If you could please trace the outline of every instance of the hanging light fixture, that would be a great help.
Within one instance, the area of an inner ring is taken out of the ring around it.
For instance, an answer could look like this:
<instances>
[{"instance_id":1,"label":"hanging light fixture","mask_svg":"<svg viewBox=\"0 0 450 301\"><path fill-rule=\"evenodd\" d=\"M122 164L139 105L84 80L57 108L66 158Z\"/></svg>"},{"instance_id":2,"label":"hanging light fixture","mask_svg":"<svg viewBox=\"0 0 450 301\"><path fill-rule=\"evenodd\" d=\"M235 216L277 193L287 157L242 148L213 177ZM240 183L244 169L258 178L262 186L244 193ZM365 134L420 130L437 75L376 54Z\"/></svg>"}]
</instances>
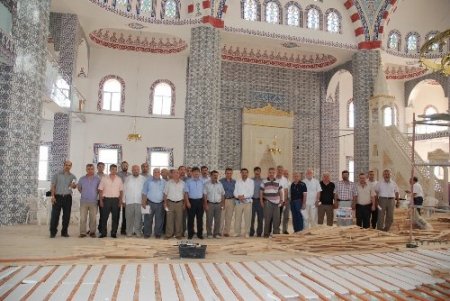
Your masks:
<instances>
[{"instance_id":1,"label":"hanging light fixture","mask_svg":"<svg viewBox=\"0 0 450 301\"><path fill-rule=\"evenodd\" d=\"M129 133L127 137L127 140L130 141L135 141L133 142L141 141L142 139L142 135L138 133L137 134L136 123L136 116L134 119L133 129L132 133Z\"/></svg>"},{"instance_id":2,"label":"hanging light fixture","mask_svg":"<svg viewBox=\"0 0 450 301\"><path fill-rule=\"evenodd\" d=\"M432 59L426 58L426 54L431 51L434 44L438 44L441 49L445 47L443 47L447 42L448 44L447 40L450 36L450 29L448 29L443 32L437 34L432 38L425 42L423 46L420 49L420 61L421 65L425 66L429 70L435 72L439 72L446 76L450 76L450 51L442 55L442 58Z\"/></svg>"}]
</instances>

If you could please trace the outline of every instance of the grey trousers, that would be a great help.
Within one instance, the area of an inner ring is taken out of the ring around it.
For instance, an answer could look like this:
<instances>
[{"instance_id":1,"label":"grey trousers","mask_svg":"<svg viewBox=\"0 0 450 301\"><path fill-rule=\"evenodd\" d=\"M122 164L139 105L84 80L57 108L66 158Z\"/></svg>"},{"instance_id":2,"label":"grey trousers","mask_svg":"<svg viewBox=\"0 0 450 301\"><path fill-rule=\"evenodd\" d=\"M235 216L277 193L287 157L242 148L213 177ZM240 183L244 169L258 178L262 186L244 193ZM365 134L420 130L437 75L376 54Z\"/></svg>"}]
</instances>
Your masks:
<instances>
[{"instance_id":1,"label":"grey trousers","mask_svg":"<svg viewBox=\"0 0 450 301\"><path fill-rule=\"evenodd\" d=\"M81 203L80 208L80 235L86 235L86 230L87 218L89 214L89 228L90 234L95 234L96 230L96 223L97 207L97 203Z\"/></svg>"},{"instance_id":2,"label":"grey trousers","mask_svg":"<svg viewBox=\"0 0 450 301\"><path fill-rule=\"evenodd\" d=\"M270 234L272 229L270 229L271 225L273 225L273 234L279 234L280 230L278 225L280 224L280 210L278 204L275 204L268 201L264 201L264 236L269 236Z\"/></svg>"},{"instance_id":3,"label":"grey trousers","mask_svg":"<svg viewBox=\"0 0 450 301\"><path fill-rule=\"evenodd\" d=\"M163 228L164 218L164 209L163 202L159 203L148 202L148 203L150 207L150 214L145 214L144 217L144 236L147 237L151 237L153 232L155 236L161 236ZM154 231L153 230L153 220L155 220Z\"/></svg>"},{"instance_id":4,"label":"grey trousers","mask_svg":"<svg viewBox=\"0 0 450 301\"><path fill-rule=\"evenodd\" d=\"M290 199L282 208L282 215L281 213L282 219L282 230L283 232L287 232L288 228L289 215L291 210L290 207Z\"/></svg>"},{"instance_id":5,"label":"grey trousers","mask_svg":"<svg viewBox=\"0 0 450 301\"><path fill-rule=\"evenodd\" d=\"M390 228L393 222L394 218L395 199L393 198L387 198L379 197L378 202L378 206L382 209L378 209L379 211L377 223L377 229L380 230L385 231L389 231Z\"/></svg>"},{"instance_id":6,"label":"grey trousers","mask_svg":"<svg viewBox=\"0 0 450 301\"><path fill-rule=\"evenodd\" d=\"M221 222L221 217L222 213L221 204L219 203L212 203L208 202L207 205L208 205L208 209L206 212L206 225L207 235L216 235L220 234ZM214 229L212 229L213 221L214 223Z\"/></svg>"},{"instance_id":7,"label":"grey trousers","mask_svg":"<svg viewBox=\"0 0 450 301\"><path fill-rule=\"evenodd\" d=\"M141 205L140 203L138 204L128 204L127 203L125 212L126 214L126 235L131 236L134 232L139 238L142 234L142 220Z\"/></svg>"},{"instance_id":8,"label":"grey trousers","mask_svg":"<svg viewBox=\"0 0 450 301\"><path fill-rule=\"evenodd\" d=\"M174 235L176 237L181 237L183 233L184 213L183 205L183 201L174 202L170 201L167 202L168 210L166 213L166 223L165 235L168 239Z\"/></svg>"}]
</instances>

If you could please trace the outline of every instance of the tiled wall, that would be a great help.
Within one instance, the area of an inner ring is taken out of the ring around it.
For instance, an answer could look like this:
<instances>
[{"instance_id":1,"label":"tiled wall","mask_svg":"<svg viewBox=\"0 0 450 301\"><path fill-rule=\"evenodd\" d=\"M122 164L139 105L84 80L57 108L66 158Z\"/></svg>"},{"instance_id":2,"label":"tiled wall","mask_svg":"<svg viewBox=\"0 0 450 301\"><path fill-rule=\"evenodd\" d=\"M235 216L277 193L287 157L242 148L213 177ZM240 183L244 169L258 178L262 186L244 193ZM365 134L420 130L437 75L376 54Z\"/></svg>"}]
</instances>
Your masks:
<instances>
[{"instance_id":1,"label":"tiled wall","mask_svg":"<svg viewBox=\"0 0 450 301\"><path fill-rule=\"evenodd\" d=\"M324 93L322 88L323 78L322 73L318 73L305 71L231 62L222 62L221 81L220 114L220 138L219 169L229 166L234 169L241 169L242 108L250 108L264 107L269 103L278 109L294 112L295 116L294 126L293 153L293 166L295 170L303 171L308 167L312 167L318 172L320 165L320 138L320 100Z\"/></svg>"},{"instance_id":2,"label":"tiled wall","mask_svg":"<svg viewBox=\"0 0 450 301\"><path fill-rule=\"evenodd\" d=\"M6 225L25 222L27 210L26 199L37 194L38 177L38 161L40 133L40 115L42 104L40 92L44 84L45 64L45 49L47 41L47 33L50 4L50 0L19 0L17 7L17 16L13 16L13 34L17 47L17 57L13 68L1 67L1 81L0 132L0 225Z\"/></svg>"},{"instance_id":3,"label":"tiled wall","mask_svg":"<svg viewBox=\"0 0 450 301\"><path fill-rule=\"evenodd\" d=\"M53 134L53 141L51 145L51 159L49 163L50 177L62 169L64 161L69 158L70 147L71 127L71 122L69 114L61 113L54 113Z\"/></svg>"}]
</instances>

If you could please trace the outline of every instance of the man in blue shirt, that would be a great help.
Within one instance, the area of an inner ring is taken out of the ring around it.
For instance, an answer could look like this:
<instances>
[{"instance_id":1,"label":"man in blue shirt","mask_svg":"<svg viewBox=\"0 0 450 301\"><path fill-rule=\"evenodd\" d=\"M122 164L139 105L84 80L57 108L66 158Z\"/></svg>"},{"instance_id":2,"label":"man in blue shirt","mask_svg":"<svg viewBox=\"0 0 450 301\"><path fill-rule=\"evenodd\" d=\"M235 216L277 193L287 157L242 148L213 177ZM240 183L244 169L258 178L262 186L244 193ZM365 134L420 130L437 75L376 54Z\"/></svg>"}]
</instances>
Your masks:
<instances>
[{"instance_id":1,"label":"man in blue shirt","mask_svg":"<svg viewBox=\"0 0 450 301\"><path fill-rule=\"evenodd\" d=\"M188 224L187 228L188 232L188 239L192 239L194 234L194 220L196 217L197 225L197 236L199 239L203 239L203 216L204 212L203 205L203 198L204 184L200 177L200 169L197 167L192 167L192 177L186 181L185 190L185 205L188 211Z\"/></svg>"},{"instance_id":2,"label":"man in blue shirt","mask_svg":"<svg viewBox=\"0 0 450 301\"><path fill-rule=\"evenodd\" d=\"M225 191L225 204L224 209L222 212L221 220L222 222L222 232L224 237L229 237L232 218L234 213L235 203L234 193L236 181L232 178L233 170L228 167L225 170L225 178L222 178L220 181Z\"/></svg>"},{"instance_id":3,"label":"man in blue shirt","mask_svg":"<svg viewBox=\"0 0 450 301\"><path fill-rule=\"evenodd\" d=\"M166 182L161 177L160 169L156 167L153 171L153 176L148 178L145 183L142 192L142 206L144 209L149 205L149 213L144 214L144 237L148 238L152 235L153 221L155 219L155 224L153 232L156 238L160 238L163 230L164 217L163 194Z\"/></svg>"}]
</instances>

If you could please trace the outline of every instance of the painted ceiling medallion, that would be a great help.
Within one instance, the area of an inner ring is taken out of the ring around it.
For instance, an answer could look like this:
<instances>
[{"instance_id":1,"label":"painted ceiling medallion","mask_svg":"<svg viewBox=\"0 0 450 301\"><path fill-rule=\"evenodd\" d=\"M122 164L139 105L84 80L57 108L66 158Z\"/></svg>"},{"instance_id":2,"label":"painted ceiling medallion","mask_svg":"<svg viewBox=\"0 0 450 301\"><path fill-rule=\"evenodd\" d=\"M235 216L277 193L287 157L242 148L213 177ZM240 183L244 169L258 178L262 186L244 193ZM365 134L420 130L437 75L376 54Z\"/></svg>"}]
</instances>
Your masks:
<instances>
[{"instance_id":1,"label":"painted ceiling medallion","mask_svg":"<svg viewBox=\"0 0 450 301\"><path fill-rule=\"evenodd\" d=\"M385 71L386 79L398 80L402 80L415 78L421 76L427 72L428 71L424 68L411 66L405 66L390 64L389 63L386 67Z\"/></svg>"},{"instance_id":2,"label":"painted ceiling medallion","mask_svg":"<svg viewBox=\"0 0 450 301\"><path fill-rule=\"evenodd\" d=\"M98 29L89 34L90 39L97 44L106 47L119 50L143 52L149 53L168 54L179 53L187 48L187 43L182 39L167 35L154 33L136 34L135 32L110 29Z\"/></svg>"},{"instance_id":3,"label":"painted ceiling medallion","mask_svg":"<svg viewBox=\"0 0 450 301\"><path fill-rule=\"evenodd\" d=\"M268 50L254 49L247 50L247 48L240 49L240 47L233 48L232 46L224 46L222 49L222 59L229 61L233 61L245 63L256 64L295 69L315 69L324 68L334 64L337 60L334 56L325 54L309 53L282 53Z\"/></svg>"},{"instance_id":4,"label":"painted ceiling medallion","mask_svg":"<svg viewBox=\"0 0 450 301\"><path fill-rule=\"evenodd\" d=\"M293 48L300 47L297 43L291 42L284 42L286 43L282 43L281 45L286 48L290 48L288 49Z\"/></svg>"},{"instance_id":5,"label":"painted ceiling medallion","mask_svg":"<svg viewBox=\"0 0 450 301\"><path fill-rule=\"evenodd\" d=\"M128 26L129 27L133 29L140 30L146 27L146 26L143 25L139 23L129 23Z\"/></svg>"}]
</instances>

